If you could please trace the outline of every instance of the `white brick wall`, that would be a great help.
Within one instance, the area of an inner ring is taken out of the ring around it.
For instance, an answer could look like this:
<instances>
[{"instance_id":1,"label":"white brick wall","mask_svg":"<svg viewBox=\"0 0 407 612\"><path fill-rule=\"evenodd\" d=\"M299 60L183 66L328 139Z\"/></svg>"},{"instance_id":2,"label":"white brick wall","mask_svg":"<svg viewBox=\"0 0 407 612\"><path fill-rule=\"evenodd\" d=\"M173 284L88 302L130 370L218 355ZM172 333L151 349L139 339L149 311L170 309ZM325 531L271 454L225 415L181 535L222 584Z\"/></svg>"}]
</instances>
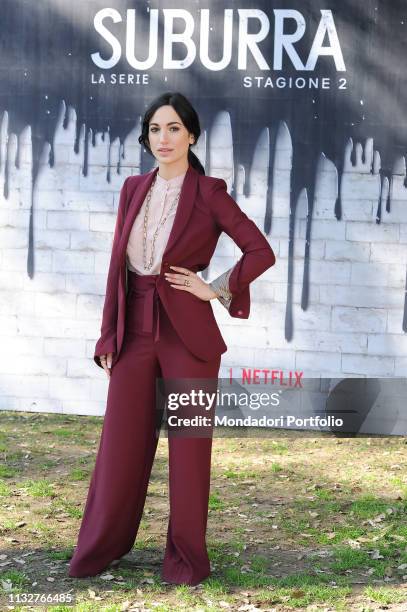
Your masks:
<instances>
[{"instance_id":1,"label":"white brick wall","mask_svg":"<svg viewBox=\"0 0 407 612\"><path fill-rule=\"evenodd\" d=\"M218 301L211 302L229 350L222 358L221 376L228 376L230 367L238 378L242 367L305 371L303 376L343 378L349 376L407 376L407 339L402 329L407 257L407 195L402 176L395 175L392 192L394 198L390 214L383 208L381 225L375 221L380 181L365 165L351 166L349 145L344 152L346 172L342 182L343 205L341 222L334 217L334 204L338 188L336 170L332 162L321 155L318 171L311 237L309 307L305 312L301 308L301 299L306 226L306 193L301 192L295 228L293 289L293 338L288 342L284 336L287 290L289 203L292 150L288 127L282 123L278 131L274 172L272 229L269 239L277 257L277 264L251 285L251 314L248 320L232 319ZM30 129L25 129L21 169L10 166L10 196L6 200L1 189L0 226L0 329L3 363L0 379L0 409L7 409L103 415L108 383L104 372L93 363L93 349L99 334L106 279L120 187L127 175L139 173L140 149L137 141L138 123L125 142L125 159L121 159L121 174L117 175L115 163L119 157L119 141L112 142L111 183L106 180L107 146L98 136L96 149L90 146L88 177L82 176L83 131L78 155L73 150L76 115L70 108L68 130L58 129L55 138L55 167L48 167L46 147L34 196L35 277L31 280L26 273L30 196ZM268 131L264 130L254 156L251 178L253 194L248 198L243 197L243 169L236 178L238 204L263 229L267 185ZM224 177L230 187L232 178L233 144L228 114L222 112L214 121L211 136L212 150L205 152L205 133L196 151L202 160L208 155L212 175ZM225 233L221 238L205 280L211 279L235 263L242 253ZM0 176L4 182L4 155Z\"/></svg>"}]
</instances>

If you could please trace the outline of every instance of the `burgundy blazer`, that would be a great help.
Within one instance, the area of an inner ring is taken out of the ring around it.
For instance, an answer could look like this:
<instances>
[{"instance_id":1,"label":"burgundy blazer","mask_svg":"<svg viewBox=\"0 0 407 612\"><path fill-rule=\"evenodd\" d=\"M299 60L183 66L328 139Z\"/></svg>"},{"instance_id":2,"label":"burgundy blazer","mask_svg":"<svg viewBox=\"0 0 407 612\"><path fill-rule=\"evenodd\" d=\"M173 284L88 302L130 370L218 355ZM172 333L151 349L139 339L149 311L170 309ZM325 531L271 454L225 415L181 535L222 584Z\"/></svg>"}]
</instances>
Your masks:
<instances>
[{"instance_id":1,"label":"burgundy blazer","mask_svg":"<svg viewBox=\"0 0 407 612\"><path fill-rule=\"evenodd\" d=\"M232 294L229 312L232 317L248 318L250 311L250 297L249 284L275 263L275 255L266 238L253 221L247 217L227 191L225 180L199 174L190 164L184 179L172 228L162 258L161 267L156 286L160 299L175 329L188 349L200 359L207 361L226 351L227 347L221 334L213 313L211 302L201 299L189 292L173 288L164 276L170 265L185 267L195 272L201 271L208 267L220 236L223 230L234 240L243 254L234 267L229 278L229 288ZM109 352L113 353L113 366L119 357L125 332L125 313L127 289L126 249L131 229L152 182L158 167L145 174L126 177L121 190L108 275L101 327L101 336L95 345L94 360L101 367L99 356Z\"/></svg>"}]
</instances>

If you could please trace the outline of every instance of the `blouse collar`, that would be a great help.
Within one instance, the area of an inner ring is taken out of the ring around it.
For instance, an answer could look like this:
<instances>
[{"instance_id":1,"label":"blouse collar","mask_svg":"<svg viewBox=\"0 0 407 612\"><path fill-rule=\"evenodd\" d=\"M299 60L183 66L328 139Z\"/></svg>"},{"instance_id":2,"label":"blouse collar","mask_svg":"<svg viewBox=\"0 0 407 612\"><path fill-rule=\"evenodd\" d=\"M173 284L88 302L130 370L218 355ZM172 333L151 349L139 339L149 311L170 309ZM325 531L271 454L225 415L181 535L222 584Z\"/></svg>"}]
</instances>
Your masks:
<instances>
[{"instance_id":1,"label":"blouse collar","mask_svg":"<svg viewBox=\"0 0 407 612\"><path fill-rule=\"evenodd\" d=\"M166 179L160 176L157 170L156 179L156 184L161 187L166 188L180 187L182 185L186 172L183 173L170 179Z\"/></svg>"}]
</instances>

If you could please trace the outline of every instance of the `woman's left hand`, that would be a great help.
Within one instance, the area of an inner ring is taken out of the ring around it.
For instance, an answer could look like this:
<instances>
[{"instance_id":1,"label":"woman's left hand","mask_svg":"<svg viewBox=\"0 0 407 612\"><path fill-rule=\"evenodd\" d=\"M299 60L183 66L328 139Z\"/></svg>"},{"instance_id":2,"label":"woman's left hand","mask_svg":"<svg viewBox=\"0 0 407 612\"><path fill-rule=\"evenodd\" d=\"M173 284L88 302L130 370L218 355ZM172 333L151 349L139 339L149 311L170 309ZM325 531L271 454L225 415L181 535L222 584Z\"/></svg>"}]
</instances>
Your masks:
<instances>
[{"instance_id":1,"label":"woman's left hand","mask_svg":"<svg viewBox=\"0 0 407 612\"><path fill-rule=\"evenodd\" d=\"M217 295L213 289L194 272L187 269L187 268L176 266L170 266L170 268L176 272L163 274L172 287L178 290L186 290L202 300L207 301L217 297ZM185 284L185 280L189 281L187 286Z\"/></svg>"}]
</instances>

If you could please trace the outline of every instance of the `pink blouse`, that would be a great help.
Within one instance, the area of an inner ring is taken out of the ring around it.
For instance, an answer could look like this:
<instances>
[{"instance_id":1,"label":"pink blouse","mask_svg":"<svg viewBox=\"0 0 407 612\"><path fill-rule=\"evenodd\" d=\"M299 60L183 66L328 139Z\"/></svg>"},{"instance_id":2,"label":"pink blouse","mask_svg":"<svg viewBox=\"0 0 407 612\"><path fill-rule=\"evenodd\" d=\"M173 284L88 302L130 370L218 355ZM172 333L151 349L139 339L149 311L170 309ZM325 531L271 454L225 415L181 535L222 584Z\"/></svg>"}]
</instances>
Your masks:
<instances>
[{"instance_id":1,"label":"pink blouse","mask_svg":"<svg viewBox=\"0 0 407 612\"><path fill-rule=\"evenodd\" d=\"M143 258L143 241L144 219L147 197L146 197L135 220L129 237L127 249L127 260L129 269L143 275L148 274L160 274L162 255L165 249L175 217L177 206L171 210L164 225L160 229L155 240L153 264L149 270L144 269ZM152 191L148 215L147 236L147 263L149 263L151 255L152 239L161 218L165 216L178 192L180 191L186 172L182 174L167 180L163 178L157 173L155 184Z\"/></svg>"}]
</instances>

